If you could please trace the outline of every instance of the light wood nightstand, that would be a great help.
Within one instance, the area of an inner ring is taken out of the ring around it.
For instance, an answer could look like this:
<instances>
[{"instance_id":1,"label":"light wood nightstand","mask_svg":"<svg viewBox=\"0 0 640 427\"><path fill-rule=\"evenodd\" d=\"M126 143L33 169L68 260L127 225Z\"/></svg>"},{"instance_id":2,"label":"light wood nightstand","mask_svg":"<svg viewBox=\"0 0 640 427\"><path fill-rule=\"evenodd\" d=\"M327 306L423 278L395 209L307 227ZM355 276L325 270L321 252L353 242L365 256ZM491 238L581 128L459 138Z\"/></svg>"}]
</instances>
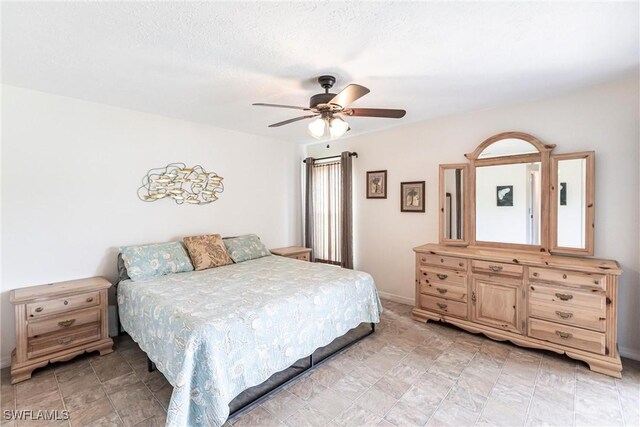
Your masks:
<instances>
[{"instance_id":1,"label":"light wood nightstand","mask_svg":"<svg viewBox=\"0 0 640 427\"><path fill-rule=\"evenodd\" d=\"M107 291L112 283L101 277L90 278L15 289L10 292L10 301L15 307L16 337L16 348L13 352L11 370L12 384L29 379L34 369L45 366L50 362L65 361L85 352L98 351L103 355L112 352L113 342L108 333L108 298Z\"/></svg>"},{"instance_id":2,"label":"light wood nightstand","mask_svg":"<svg viewBox=\"0 0 640 427\"><path fill-rule=\"evenodd\" d=\"M311 261L311 249L303 247L295 246L281 248L271 249L270 248L270 252L275 255L301 260L307 261Z\"/></svg>"}]
</instances>

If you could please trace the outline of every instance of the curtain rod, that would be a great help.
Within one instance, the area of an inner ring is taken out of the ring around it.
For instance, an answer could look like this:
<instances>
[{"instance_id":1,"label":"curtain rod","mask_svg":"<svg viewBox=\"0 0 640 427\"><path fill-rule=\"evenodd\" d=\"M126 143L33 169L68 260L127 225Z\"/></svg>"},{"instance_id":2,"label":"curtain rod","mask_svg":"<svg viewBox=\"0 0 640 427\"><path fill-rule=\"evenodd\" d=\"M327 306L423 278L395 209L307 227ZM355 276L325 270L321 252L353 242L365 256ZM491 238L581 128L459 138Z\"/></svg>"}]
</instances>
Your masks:
<instances>
[{"instance_id":1,"label":"curtain rod","mask_svg":"<svg viewBox=\"0 0 640 427\"><path fill-rule=\"evenodd\" d=\"M340 158L342 156L340 155L334 155L336 156L331 156L319 158L315 158L314 160L324 160L336 158ZM356 152L351 152L349 153L351 157L358 157L358 153ZM306 163L306 159L301 162Z\"/></svg>"}]
</instances>

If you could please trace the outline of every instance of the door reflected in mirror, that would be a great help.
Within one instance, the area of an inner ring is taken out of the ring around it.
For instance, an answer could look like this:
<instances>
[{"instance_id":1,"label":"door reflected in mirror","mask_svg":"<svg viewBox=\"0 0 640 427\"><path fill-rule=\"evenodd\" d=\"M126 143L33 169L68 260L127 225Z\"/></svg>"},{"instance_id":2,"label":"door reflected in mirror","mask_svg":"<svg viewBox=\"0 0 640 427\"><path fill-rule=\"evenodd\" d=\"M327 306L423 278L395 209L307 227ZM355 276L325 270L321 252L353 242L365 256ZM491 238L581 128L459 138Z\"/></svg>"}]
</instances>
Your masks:
<instances>
[{"instance_id":1,"label":"door reflected in mirror","mask_svg":"<svg viewBox=\"0 0 640 427\"><path fill-rule=\"evenodd\" d=\"M541 162L483 166L476 167L476 240L487 242L540 245L541 225Z\"/></svg>"},{"instance_id":2,"label":"door reflected in mirror","mask_svg":"<svg viewBox=\"0 0 640 427\"><path fill-rule=\"evenodd\" d=\"M465 237L463 232L464 228L464 190L464 169L444 169L444 184L445 198L444 202L445 228L445 233L444 238L451 240L463 240Z\"/></svg>"},{"instance_id":3,"label":"door reflected in mirror","mask_svg":"<svg viewBox=\"0 0 640 427\"><path fill-rule=\"evenodd\" d=\"M587 160L583 158L575 159L559 160L557 170L558 170L557 231L557 246L568 248L585 248L586 196L586 182Z\"/></svg>"}]
</instances>

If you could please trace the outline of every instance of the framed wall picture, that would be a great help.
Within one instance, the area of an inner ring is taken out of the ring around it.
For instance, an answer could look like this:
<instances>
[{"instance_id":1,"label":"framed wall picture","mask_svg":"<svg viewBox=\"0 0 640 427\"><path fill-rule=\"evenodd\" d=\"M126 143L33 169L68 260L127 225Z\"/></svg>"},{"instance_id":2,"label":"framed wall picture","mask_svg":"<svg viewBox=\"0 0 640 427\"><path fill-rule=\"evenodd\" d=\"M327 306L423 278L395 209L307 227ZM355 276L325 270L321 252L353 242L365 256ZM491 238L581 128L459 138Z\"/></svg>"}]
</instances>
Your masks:
<instances>
[{"instance_id":1,"label":"framed wall picture","mask_svg":"<svg viewBox=\"0 0 640 427\"><path fill-rule=\"evenodd\" d=\"M496 194L497 198L497 207L513 207L513 185L509 185L507 186L497 186Z\"/></svg>"},{"instance_id":2,"label":"framed wall picture","mask_svg":"<svg viewBox=\"0 0 640 427\"><path fill-rule=\"evenodd\" d=\"M401 212L425 212L425 181L417 181L413 182L401 182Z\"/></svg>"},{"instance_id":3,"label":"framed wall picture","mask_svg":"<svg viewBox=\"0 0 640 427\"><path fill-rule=\"evenodd\" d=\"M368 171L366 174L366 190L367 188L366 198L371 199L387 199L387 172L385 169L380 171Z\"/></svg>"}]
</instances>

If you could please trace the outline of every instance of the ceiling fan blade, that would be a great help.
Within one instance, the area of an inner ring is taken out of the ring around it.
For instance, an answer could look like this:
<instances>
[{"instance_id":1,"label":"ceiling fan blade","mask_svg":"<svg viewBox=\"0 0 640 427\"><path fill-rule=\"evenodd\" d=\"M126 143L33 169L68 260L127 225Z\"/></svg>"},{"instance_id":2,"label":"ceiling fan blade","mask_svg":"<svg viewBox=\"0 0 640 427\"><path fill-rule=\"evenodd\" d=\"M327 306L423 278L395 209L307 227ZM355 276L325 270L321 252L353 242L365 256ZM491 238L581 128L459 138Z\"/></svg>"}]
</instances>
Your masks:
<instances>
[{"instance_id":1,"label":"ceiling fan blade","mask_svg":"<svg viewBox=\"0 0 640 427\"><path fill-rule=\"evenodd\" d=\"M255 106L259 106L274 107L283 108L296 109L306 111L310 111L311 109L307 107L303 107L286 105L277 104L261 103L254 103L251 105Z\"/></svg>"},{"instance_id":2,"label":"ceiling fan blade","mask_svg":"<svg viewBox=\"0 0 640 427\"><path fill-rule=\"evenodd\" d=\"M343 110L343 114L350 116L370 117L389 118L401 118L405 116L406 112L405 110L397 109L387 109L365 108L354 108L352 109Z\"/></svg>"},{"instance_id":3,"label":"ceiling fan blade","mask_svg":"<svg viewBox=\"0 0 640 427\"><path fill-rule=\"evenodd\" d=\"M339 93L333 98L328 102L331 104L337 105L344 108L356 100L369 93L370 91L369 89L363 86L355 84L350 84Z\"/></svg>"},{"instance_id":4,"label":"ceiling fan blade","mask_svg":"<svg viewBox=\"0 0 640 427\"><path fill-rule=\"evenodd\" d=\"M319 116L318 114L314 114L312 115L308 115L295 118L276 123L270 125L267 127L277 127L288 124L298 121Z\"/></svg>"}]
</instances>

